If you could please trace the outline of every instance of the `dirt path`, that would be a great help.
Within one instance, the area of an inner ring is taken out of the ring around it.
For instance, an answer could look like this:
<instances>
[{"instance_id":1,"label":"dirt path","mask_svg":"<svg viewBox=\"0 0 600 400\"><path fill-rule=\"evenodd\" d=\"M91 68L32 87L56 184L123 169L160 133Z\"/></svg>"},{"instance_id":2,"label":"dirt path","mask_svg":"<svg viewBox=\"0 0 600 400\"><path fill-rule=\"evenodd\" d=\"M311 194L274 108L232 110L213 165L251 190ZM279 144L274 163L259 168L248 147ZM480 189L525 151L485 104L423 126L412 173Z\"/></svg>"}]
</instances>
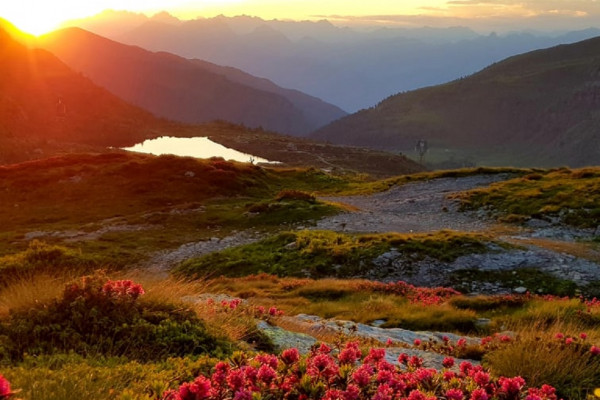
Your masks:
<instances>
[{"instance_id":1,"label":"dirt path","mask_svg":"<svg viewBox=\"0 0 600 400\"><path fill-rule=\"evenodd\" d=\"M458 212L458 202L446 198L449 194L486 186L492 183L508 179L511 177L503 173L500 175L483 175L458 178L444 178L412 183L393 188L389 191L367 196L337 197L329 197L324 200L347 204L360 210L356 212L349 212L321 220L317 224L317 229L353 232L400 232L404 233L419 232L428 232L446 229L470 232L488 230L498 225L493 221L486 219L482 214Z\"/></svg>"}]
</instances>

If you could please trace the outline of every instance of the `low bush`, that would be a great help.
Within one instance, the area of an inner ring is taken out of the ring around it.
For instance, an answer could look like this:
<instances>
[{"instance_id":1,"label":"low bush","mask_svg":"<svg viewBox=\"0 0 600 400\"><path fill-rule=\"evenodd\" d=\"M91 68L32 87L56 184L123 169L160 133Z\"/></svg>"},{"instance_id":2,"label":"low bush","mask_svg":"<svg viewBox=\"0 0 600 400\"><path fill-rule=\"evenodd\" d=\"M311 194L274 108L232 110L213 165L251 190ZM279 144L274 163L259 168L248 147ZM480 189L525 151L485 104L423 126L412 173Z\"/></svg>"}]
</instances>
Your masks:
<instances>
[{"instance_id":1,"label":"low bush","mask_svg":"<svg viewBox=\"0 0 600 400\"><path fill-rule=\"evenodd\" d=\"M143 361L163 359L167 357L200 354L224 355L231 349L229 343L208 333L204 324L193 312L169 304L145 302L139 298L144 292L142 287L130 281L108 281L100 274L85 277L68 285L61 297L49 303L11 313L8 319L0 322L0 355L7 361L21 360L25 353L34 355L51 354L71 351L88 356L98 355L121 356Z\"/></svg>"},{"instance_id":2,"label":"low bush","mask_svg":"<svg viewBox=\"0 0 600 400\"><path fill-rule=\"evenodd\" d=\"M228 363L222 361L216 365L212 375L200 375L191 382L184 383L176 390L165 391L162 400L221 399L321 399L330 400L387 399L432 400L436 399L511 400L524 399L557 400L554 388L544 384L541 388L527 387L525 380L518 376L511 378L495 378L481 366L475 366L467 362L461 363L457 372L446 369L440 371L423 367L423 360L402 353L399 358L400 367L390 364L385 358L385 349L372 348L364 357L357 342L350 342L335 355L326 344L316 348L306 357L300 358L296 349L285 350L279 357L266 354L253 357L239 355ZM454 363L454 359L448 358L443 362L449 369Z\"/></svg>"}]
</instances>

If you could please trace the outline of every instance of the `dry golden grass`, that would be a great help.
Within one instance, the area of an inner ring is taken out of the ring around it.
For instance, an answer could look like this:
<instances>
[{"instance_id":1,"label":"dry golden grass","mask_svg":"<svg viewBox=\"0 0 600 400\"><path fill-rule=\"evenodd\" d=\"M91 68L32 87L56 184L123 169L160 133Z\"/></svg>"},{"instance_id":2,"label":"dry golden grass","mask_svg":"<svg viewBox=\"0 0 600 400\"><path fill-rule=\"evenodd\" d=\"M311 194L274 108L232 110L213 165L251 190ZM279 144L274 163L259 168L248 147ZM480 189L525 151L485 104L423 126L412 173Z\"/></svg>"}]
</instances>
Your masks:
<instances>
[{"instance_id":1,"label":"dry golden grass","mask_svg":"<svg viewBox=\"0 0 600 400\"><path fill-rule=\"evenodd\" d=\"M6 318L10 311L25 310L40 304L48 303L52 300L61 296L64 290L66 283L72 280L75 276L65 275L61 275L39 274L26 274L14 279L8 285L0 288L0 318Z\"/></svg>"},{"instance_id":2,"label":"dry golden grass","mask_svg":"<svg viewBox=\"0 0 600 400\"><path fill-rule=\"evenodd\" d=\"M527 325L519 324L516 340L486 355L484 361L491 369L494 374L501 376L522 376L530 386L540 386L545 383L557 387L559 397L574 399L585 399L600 383L600 357L592 355L589 350L593 343L598 343L600 336L597 331L590 332L580 324L558 320L549 325L546 320L532 321ZM567 345L563 340L568 337L574 338L574 343ZM583 331L589 335L586 340L582 340L579 336ZM557 333L564 334L564 339L555 338Z\"/></svg>"}]
</instances>

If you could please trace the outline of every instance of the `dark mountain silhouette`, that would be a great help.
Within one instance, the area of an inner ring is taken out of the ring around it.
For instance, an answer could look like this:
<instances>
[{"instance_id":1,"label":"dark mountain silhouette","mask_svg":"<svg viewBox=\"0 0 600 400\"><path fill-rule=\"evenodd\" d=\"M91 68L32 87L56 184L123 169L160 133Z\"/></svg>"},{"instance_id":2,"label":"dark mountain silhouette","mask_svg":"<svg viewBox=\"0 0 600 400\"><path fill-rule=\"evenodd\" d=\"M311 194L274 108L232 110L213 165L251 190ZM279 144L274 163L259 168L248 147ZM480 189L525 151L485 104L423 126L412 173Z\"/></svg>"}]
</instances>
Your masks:
<instances>
[{"instance_id":1,"label":"dark mountain silhouette","mask_svg":"<svg viewBox=\"0 0 600 400\"><path fill-rule=\"evenodd\" d=\"M152 130L169 124L165 121L159 120L148 112L127 103L72 70L52 54L45 50L28 48L18 42L6 30L0 28L0 162L12 161L31 158L31 152L40 153L49 148L56 150L63 147L60 143L75 143L79 146L85 145L116 146L131 144L152 136Z\"/></svg>"},{"instance_id":2,"label":"dark mountain silhouette","mask_svg":"<svg viewBox=\"0 0 600 400\"><path fill-rule=\"evenodd\" d=\"M260 79L235 69L222 67L197 60L189 60L167 53L155 53L133 46L124 45L78 28L66 28L41 37L38 45L54 53L74 69L90 77L93 81L133 104L144 108L160 116L188 123L200 123L216 120L222 120L297 135L303 135L347 114L339 108L297 91L283 89L264 79Z\"/></svg>"},{"instance_id":3,"label":"dark mountain silhouette","mask_svg":"<svg viewBox=\"0 0 600 400\"><path fill-rule=\"evenodd\" d=\"M93 18L77 22L82 27L123 43L137 45L152 51L167 51L188 58L199 58L220 65L233 66L254 75L267 78L280 86L297 89L353 112L370 106L395 93L443 83L475 72L491 64L520 53L590 38L600 34L598 28L563 34L543 32L480 35L465 27L435 28L388 28L369 30L360 30L335 26L328 21L289 21L267 20L249 16L208 18L188 21L179 21L164 14L150 18L135 13L102 13L100 19Z\"/></svg>"},{"instance_id":4,"label":"dark mountain silhouette","mask_svg":"<svg viewBox=\"0 0 600 400\"><path fill-rule=\"evenodd\" d=\"M519 55L493 65L472 76L441 85L392 96L371 109L364 110L335 122L314 133L311 137L339 143L407 151L413 149L418 139L427 139L431 151L430 161L448 161L444 154L453 154L470 159L478 164L505 164L535 166L576 166L600 164L600 50L600 37L573 44L560 46Z\"/></svg>"}]
</instances>

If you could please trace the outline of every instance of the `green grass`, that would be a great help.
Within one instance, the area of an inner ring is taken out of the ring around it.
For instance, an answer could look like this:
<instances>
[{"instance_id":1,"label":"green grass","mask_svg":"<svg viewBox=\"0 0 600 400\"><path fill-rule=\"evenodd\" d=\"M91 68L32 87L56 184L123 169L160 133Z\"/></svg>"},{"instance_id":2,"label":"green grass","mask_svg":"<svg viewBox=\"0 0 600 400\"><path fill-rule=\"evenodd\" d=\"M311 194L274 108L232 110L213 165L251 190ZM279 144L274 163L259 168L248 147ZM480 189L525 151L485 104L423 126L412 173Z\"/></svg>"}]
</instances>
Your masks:
<instances>
[{"instance_id":1,"label":"green grass","mask_svg":"<svg viewBox=\"0 0 600 400\"><path fill-rule=\"evenodd\" d=\"M382 292L373 282L359 279L316 279L281 278L270 275L259 275L240 278L228 278L222 277L205 281L207 292L225 293L245 299L252 304L268 306L272 305L285 310L287 315L302 313L318 315L324 318L335 318L367 323L380 319L386 321L384 327L396 327L419 330L443 330L466 334L479 334L505 330L510 326L517 330L532 323L544 324L549 327L559 321L569 324L577 324L585 328L591 336L593 332L600 337L600 309L593 309L589 312L579 299L562 299L554 298L547 300L541 298L509 295L468 297L463 295L450 297L447 301L438 304L424 305L420 303L413 303L404 296L394 292ZM475 321L479 318L491 318L491 325L486 328L475 327Z\"/></svg>"},{"instance_id":2,"label":"green grass","mask_svg":"<svg viewBox=\"0 0 600 400\"><path fill-rule=\"evenodd\" d=\"M567 224L580 227L594 228L600 224L600 168L588 168L572 170L564 168L551 171L540 171L507 181L493 184L486 188L477 189L457 195L461 201L463 209L470 209L485 208L489 209L506 222L521 222L533 218L556 218Z\"/></svg>"},{"instance_id":3,"label":"green grass","mask_svg":"<svg viewBox=\"0 0 600 400\"><path fill-rule=\"evenodd\" d=\"M199 258L186 261L175 270L176 274L194 277L200 277L212 275L241 276L263 272L282 276L311 277L315 278L331 276L344 277L360 275L374 267L373 260L379 256L393 249L405 254L408 260L418 260L428 257L450 262L463 255L490 251L488 245L493 242L491 238L481 235L444 231L431 234L388 234L350 235L328 231L300 231L283 233L253 244L228 249Z\"/></svg>"},{"instance_id":4,"label":"green grass","mask_svg":"<svg viewBox=\"0 0 600 400\"><path fill-rule=\"evenodd\" d=\"M472 283L487 282L500 284L501 287L508 289L514 289L520 287L525 287L531 292L537 294L550 294L562 296L571 296L575 295L578 289L577 285L571 281L557 277L534 268L519 268L521 269L497 271L484 271L476 269L467 269L454 271L449 278L457 289L466 292L472 292ZM466 281L466 285L462 284Z\"/></svg>"},{"instance_id":5,"label":"green grass","mask_svg":"<svg viewBox=\"0 0 600 400\"><path fill-rule=\"evenodd\" d=\"M11 382L12 388L20 390L17 397L26 399L59 400L70 398L95 400L100 399L119 399L123 393L133 393L137 396L151 396L155 398L167 389L174 389L181 383L193 380L200 373L208 374L217 360L206 357L195 358L172 358L164 361L151 363L141 363L122 358L85 358L72 354L61 354L52 356L34 357L28 356L23 361L13 365L3 367L2 373Z\"/></svg>"}]
</instances>

